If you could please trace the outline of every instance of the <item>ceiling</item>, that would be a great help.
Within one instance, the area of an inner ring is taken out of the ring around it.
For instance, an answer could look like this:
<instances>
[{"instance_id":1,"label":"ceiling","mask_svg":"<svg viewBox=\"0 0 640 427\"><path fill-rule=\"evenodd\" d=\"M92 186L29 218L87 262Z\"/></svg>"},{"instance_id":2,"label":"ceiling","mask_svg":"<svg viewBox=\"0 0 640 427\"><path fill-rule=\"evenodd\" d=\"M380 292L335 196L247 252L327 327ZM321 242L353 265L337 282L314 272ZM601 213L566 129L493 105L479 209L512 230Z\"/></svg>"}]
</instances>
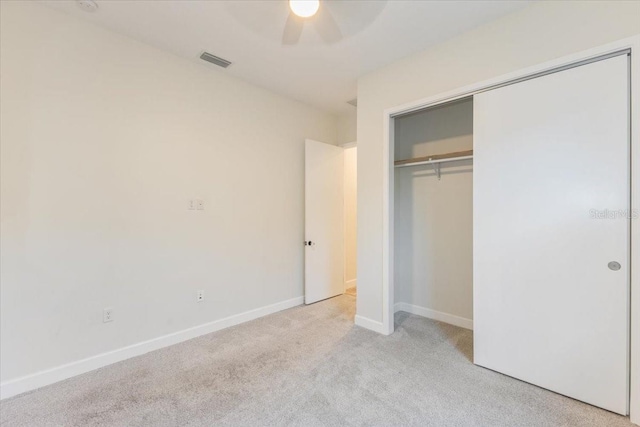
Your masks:
<instances>
[{"instance_id":1,"label":"ceiling","mask_svg":"<svg viewBox=\"0 0 640 427\"><path fill-rule=\"evenodd\" d=\"M504 15L526 7L530 1L482 1L322 0L319 13L305 22L298 43L293 45L283 44L283 33L289 13L287 0L256 1L136 0L96 0L99 10L92 13L81 10L74 1L54 0L41 3L170 52L208 67L220 68L198 59L203 50L233 62L224 72L265 88L337 114L354 109L346 103L357 96L357 77ZM339 38L328 39L323 36L323 23L329 22L338 27Z\"/></svg>"}]
</instances>

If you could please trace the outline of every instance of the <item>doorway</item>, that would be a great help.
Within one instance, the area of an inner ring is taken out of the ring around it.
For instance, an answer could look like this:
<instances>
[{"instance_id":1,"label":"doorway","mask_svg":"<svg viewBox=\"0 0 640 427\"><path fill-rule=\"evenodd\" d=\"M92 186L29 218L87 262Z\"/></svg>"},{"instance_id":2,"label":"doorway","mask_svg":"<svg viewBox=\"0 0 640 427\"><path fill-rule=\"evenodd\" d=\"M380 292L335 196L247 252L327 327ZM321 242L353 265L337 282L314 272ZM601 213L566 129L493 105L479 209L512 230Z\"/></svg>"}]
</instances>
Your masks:
<instances>
[{"instance_id":1,"label":"doorway","mask_svg":"<svg viewBox=\"0 0 640 427\"><path fill-rule=\"evenodd\" d=\"M395 283L394 302L395 310L416 314L470 329L472 328L473 288L473 260L472 256L473 242L473 183L473 98L469 97L395 118L394 149L395 154L394 191L394 279Z\"/></svg>"},{"instance_id":2,"label":"doorway","mask_svg":"<svg viewBox=\"0 0 640 427\"><path fill-rule=\"evenodd\" d=\"M311 140L305 141L305 281L305 304L310 304L339 295L346 294L356 298L357 277L357 149L354 143L342 147Z\"/></svg>"},{"instance_id":3,"label":"doorway","mask_svg":"<svg viewBox=\"0 0 640 427\"><path fill-rule=\"evenodd\" d=\"M345 233L345 293L355 297L357 294L357 147L355 142L344 146L344 187Z\"/></svg>"}]
</instances>

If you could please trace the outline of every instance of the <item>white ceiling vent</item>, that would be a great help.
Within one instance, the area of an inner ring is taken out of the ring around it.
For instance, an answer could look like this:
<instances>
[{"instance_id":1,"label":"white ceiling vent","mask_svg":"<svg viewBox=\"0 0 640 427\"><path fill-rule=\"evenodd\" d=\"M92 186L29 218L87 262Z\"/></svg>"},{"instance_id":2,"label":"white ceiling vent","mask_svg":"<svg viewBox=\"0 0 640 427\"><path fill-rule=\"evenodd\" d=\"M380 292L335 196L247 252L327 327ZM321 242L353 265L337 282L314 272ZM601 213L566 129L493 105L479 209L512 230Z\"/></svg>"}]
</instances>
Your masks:
<instances>
[{"instance_id":1,"label":"white ceiling vent","mask_svg":"<svg viewBox=\"0 0 640 427\"><path fill-rule=\"evenodd\" d=\"M208 62L212 63L221 67L226 68L230 65L231 65L231 62L222 58L218 57L207 52L203 52L200 57L202 59Z\"/></svg>"},{"instance_id":2,"label":"white ceiling vent","mask_svg":"<svg viewBox=\"0 0 640 427\"><path fill-rule=\"evenodd\" d=\"M355 107L357 107L357 98L355 98L349 101L347 101L347 103Z\"/></svg>"}]
</instances>

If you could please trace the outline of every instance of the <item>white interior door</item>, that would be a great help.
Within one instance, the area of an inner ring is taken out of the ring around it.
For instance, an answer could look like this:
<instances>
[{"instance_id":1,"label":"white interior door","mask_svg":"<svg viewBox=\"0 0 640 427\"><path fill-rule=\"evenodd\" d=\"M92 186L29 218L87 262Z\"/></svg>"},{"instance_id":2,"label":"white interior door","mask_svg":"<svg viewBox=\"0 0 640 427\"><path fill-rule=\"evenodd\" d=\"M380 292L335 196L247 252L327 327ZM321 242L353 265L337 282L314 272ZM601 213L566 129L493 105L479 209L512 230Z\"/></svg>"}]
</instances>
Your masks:
<instances>
[{"instance_id":1,"label":"white interior door","mask_svg":"<svg viewBox=\"0 0 640 427\"><path fill-rule=\"evenodd\" d=\"M630 177L628 57L623 55L478 94L474 99L474 363L620 414L628 413L628 367L630 248L629 237Z\"/></svg>"},{"instance_id":2,"label":"white interior door","mask_svg":"<svg viewBox=\"0 0 640 427\"><path fill-rule=\"evenodd\" d=\"M310 140L305 140L305 303L309 304L344 293L344 148Z\"/></svg>"}]
</instances>

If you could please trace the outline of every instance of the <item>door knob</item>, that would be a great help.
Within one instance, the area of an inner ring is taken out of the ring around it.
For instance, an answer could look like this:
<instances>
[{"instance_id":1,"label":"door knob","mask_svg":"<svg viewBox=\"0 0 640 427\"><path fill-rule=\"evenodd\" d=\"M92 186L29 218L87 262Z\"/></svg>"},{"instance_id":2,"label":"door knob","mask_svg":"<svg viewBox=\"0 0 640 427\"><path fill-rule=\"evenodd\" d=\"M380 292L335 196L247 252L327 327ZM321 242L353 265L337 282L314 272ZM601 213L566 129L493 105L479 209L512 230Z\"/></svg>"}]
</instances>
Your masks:
<instances>
[{"instance_id":1,"label":"door knob","mask_svg":"<svg viewBox=\"0 0 640 427\"><path fill-rule=\"evenodd\" d=\"M311 241L306 241L304 242L305 246L312 246L316 244Z\"/></svg>"},{"instance_id":2,"label":"door knob","mask_svg":"<svg viewBox=\"0 0 640 427\"><path fill-rule=\"evenodd\" d=\"M608 263L608 265L609 269L613 271L617 271L621 269L621 264L615 261L612 261Z\"/></svg>"}]
</instances>

